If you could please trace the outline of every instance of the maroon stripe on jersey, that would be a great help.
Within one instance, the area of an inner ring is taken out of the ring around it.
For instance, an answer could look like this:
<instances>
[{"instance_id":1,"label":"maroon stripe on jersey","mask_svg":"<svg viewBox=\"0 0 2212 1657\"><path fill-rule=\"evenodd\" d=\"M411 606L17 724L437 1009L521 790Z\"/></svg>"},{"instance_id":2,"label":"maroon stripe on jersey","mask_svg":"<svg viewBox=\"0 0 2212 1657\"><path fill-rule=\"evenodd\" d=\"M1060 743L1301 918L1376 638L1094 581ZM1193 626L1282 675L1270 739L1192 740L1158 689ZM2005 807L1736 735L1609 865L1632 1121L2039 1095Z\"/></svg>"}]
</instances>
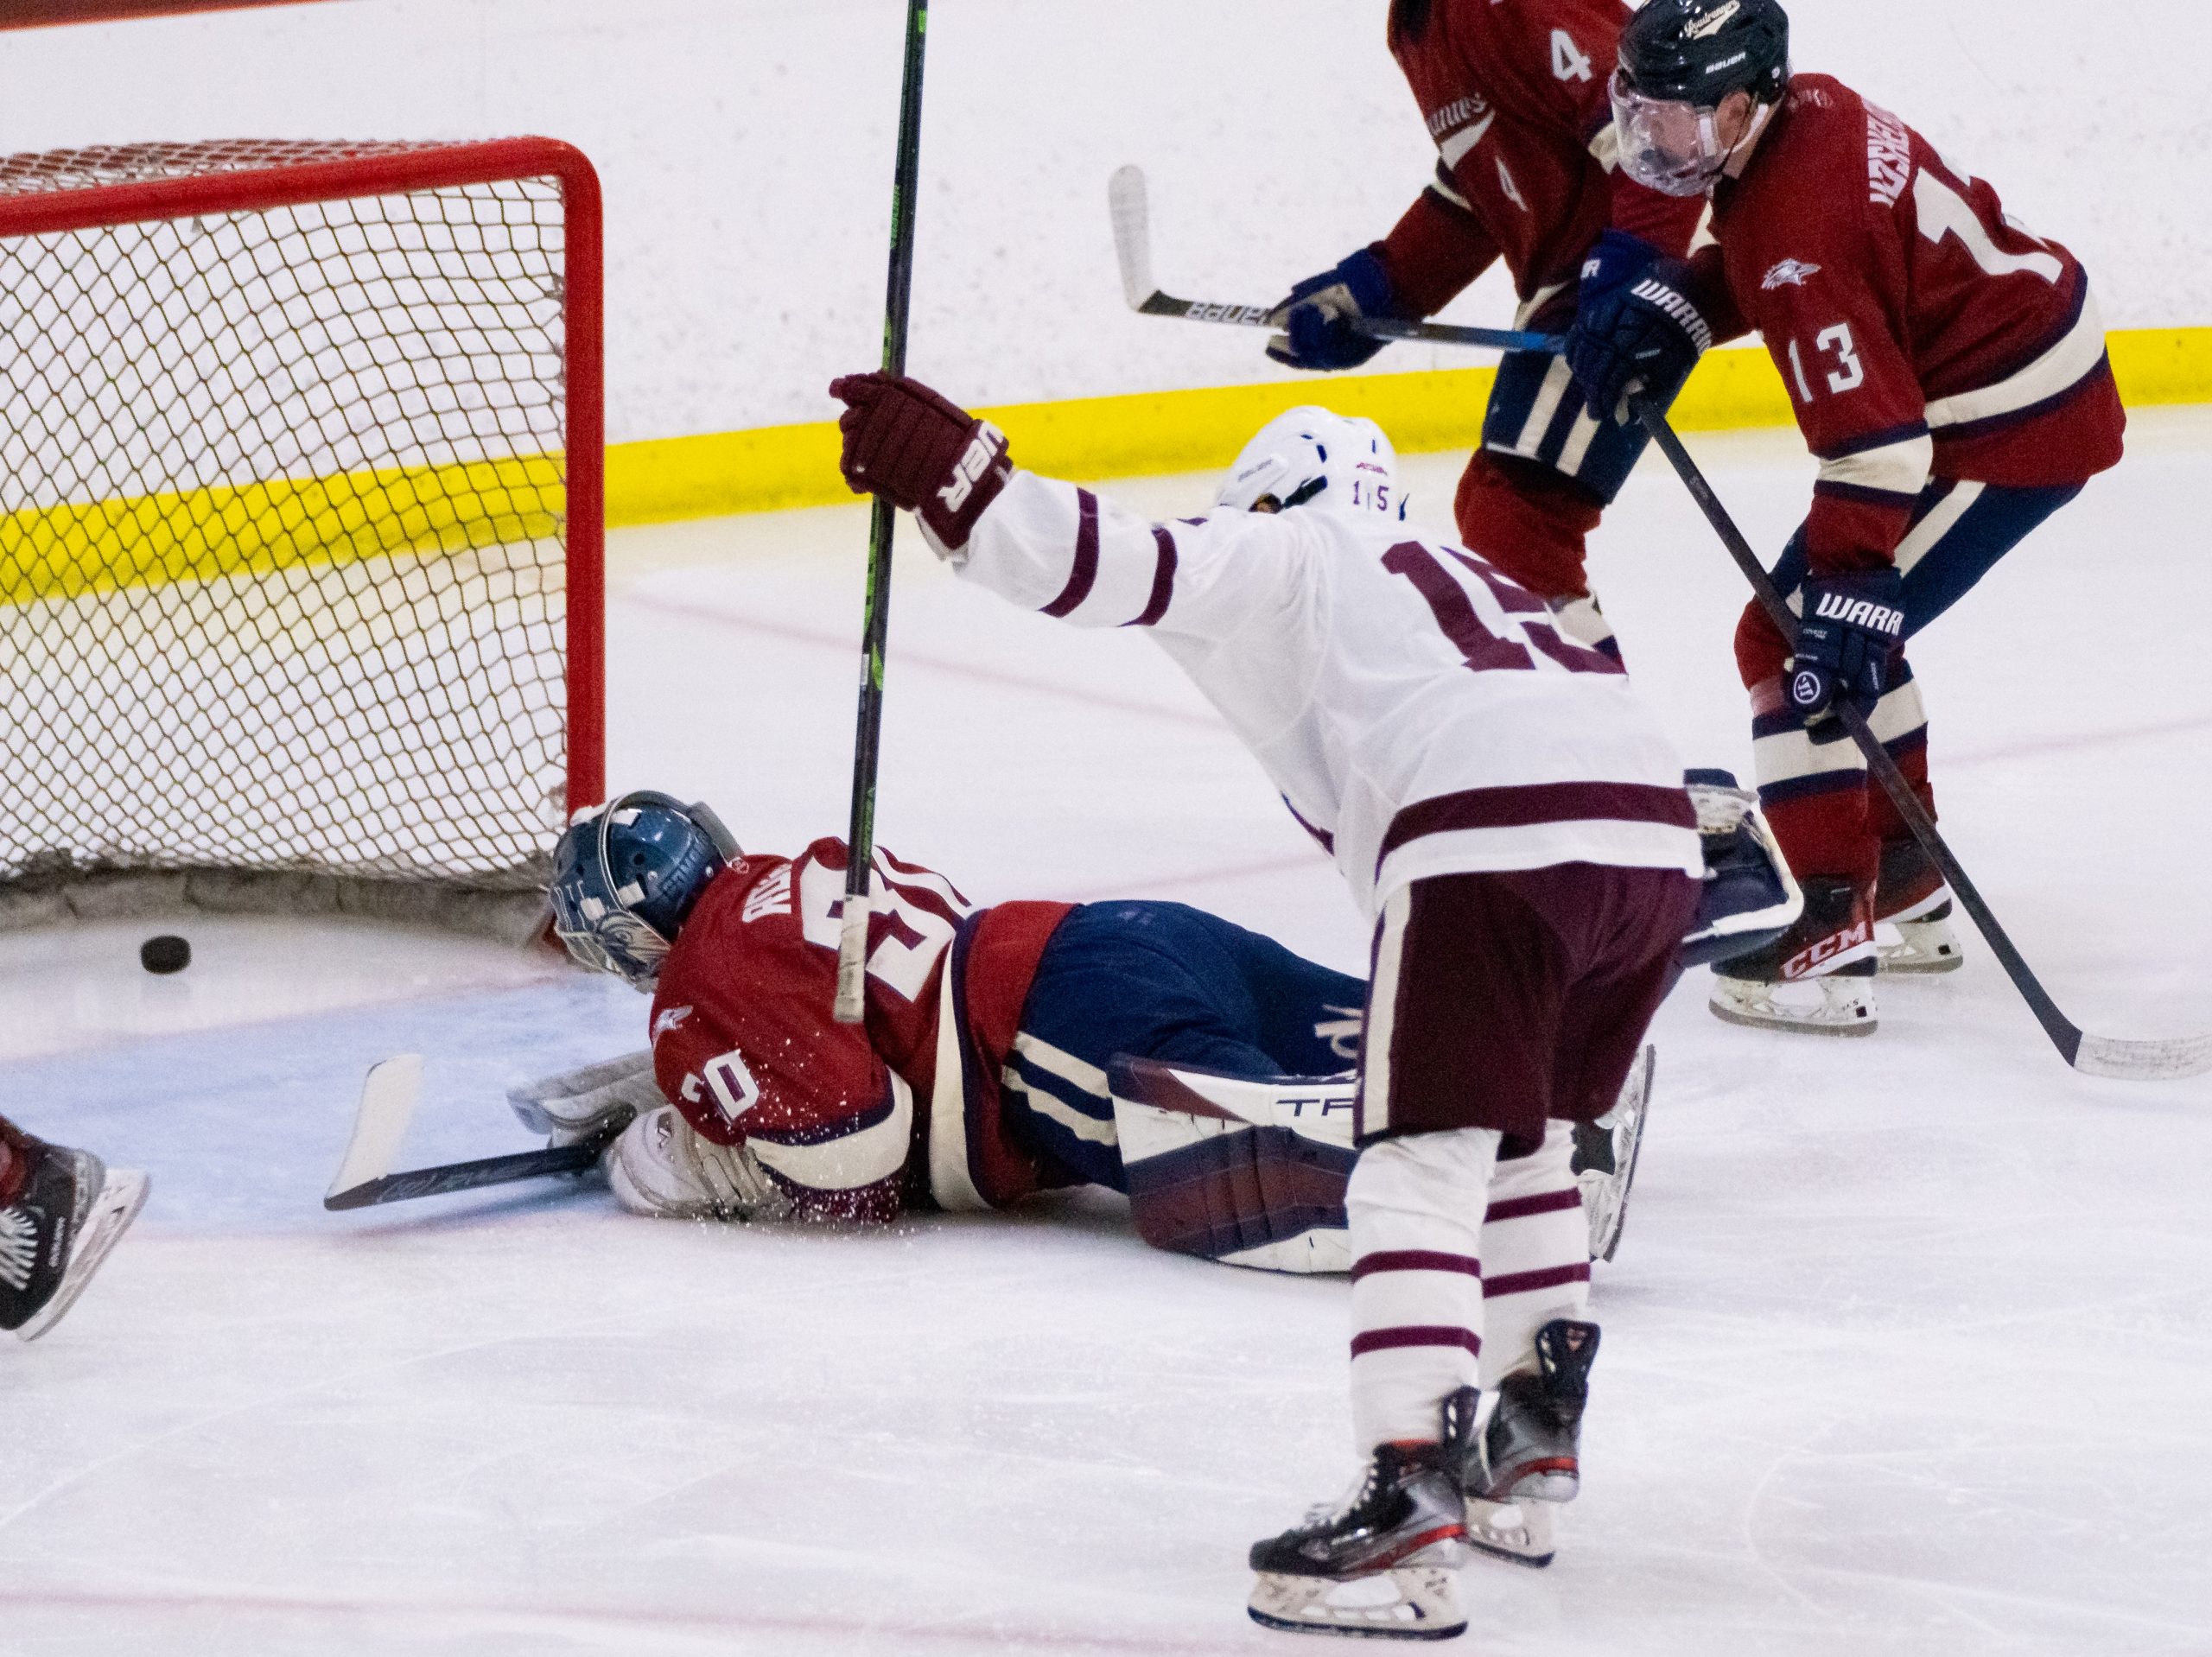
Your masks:
<instances>
[{"instance_id":1,"label":"maroon stripe on jersey","mask_svg":"<svg viewBox=\"0 0 2212 1657\"><path fill-rule=\"evenodd\" d=\"M1478 1278L1483 1274L1480 1262L1475 1259L1446 1252L1424 1250L1380 1251L1362 1256L1352 1267L1351 1277L1356 1282L1374 1273L1411 1271L1459 1273Z\"/></svg>"},{"instance_id":2,"label":"maroon stripe on jersey","mask_svg":"<svg viewBox=\"0 0 2212 1657\"><path fill-rule=\"evenodd\" d=\"M1484 1286L1485 1298L1532 1292L1572 1283L1590 1281L1591 1273L1587 1260L1579 1264L1503 1275L1489 1280Z\"/></svg>"},{"instance_id":3,"label":"maroon stripe on jersey","mask_svg":"<svg viewBox=\"0 0 2212 1657\"><path fill-rule=\"evenodd\" d=\"M1391 853L1414 840L1442 833L1589 821L1647 822L1694 830L1697 822L1685 790L1676 786L1597 782L1516 785L1471 790L1421 801L1401 810L1393 820L1378 852L1377 868Z\"/></svg>"},{"instance_id":4,"label":"maroon stripe on jersey","mask_svg":"<svg viewBox=\"0 0 2212 1657\"><path fill-rule=\"evenodd\" d=\"M1625 675L1624 662L1617 655L1610 655L1602 651L1568 642L1547 623L1531 623L1522 628L1524 636L1535 649L1573 671Z\"/></svg>"},{"instance_id":5,"label":"maroon stripe on jersey","mask_svg":"<svg viewBox=\"0 0 2212 1657\"><path fill-rule=\"evenodd\" d=\"M1089 491L1077 490L1079 519L1073 564L1066 586L1057 598L1043 608L1042 614L1062 619L1079 606L1090 594L1096 578L1099 558L1098 502Z\"/></svg>"},{"instance_id":6,"label":"maroon stripe on jersey","mask_svg":"<svg viewBox=\"0 0 2212 1657\"><path fill-rule=\"evenodd\" d=\"M1865 505L1885 510L1910 511L1921 498L1918 492L1895 492L1875 489L1865 486L1821 479L1815 484L1815 496L1837 501Z\"/></svg>"},{"instance_id":7,"label":"maroon stripe on jersey","mask_svg":"<svg viewBox=\"0 0 2212 1657\"><path fill-rule=\"evenodd\" d=\"M1179 559L1178 550L1171 533L1164 527L1155 526L1154 532L1159 552L1154 583L1146 609L1125 626L1153 627L1165 616L1172 600Z\"/></svg>"},{"instance_id":8,"label":"maroon stripe on jersey","mask_svg":"<svg viewBox=\"0 0 2212 1657\"><path fill-rule=\"evenodd\" d=\"M1511 1199L1490 1205L1484 1216L1485 1223L1492 1223L1579 1208L1581 1201L1579 1189L1570 1188L1562 1190Z\"/></svg>"},{"instance_id":9,"label":"maroon stripe on jersey","mask_svg":"<svg viewBox=\"0 0 2212 1657\"><path fill-rule=\"evenodd\" d=\"M1850 457L1930 435L1930 429L1923 420L1872 433L1815 453L1815 458L1825 462Z\"/></svg>"},{"instance_id":10,"label":"maroon stripe on jersey","mask_svg":"<svg viewBox=\"0 0 2212 1657\"><path fill-rule=\"evenodd\" d=\"M1351 1355L1355 1358L1370 1352L1411 1348L1460 1347L1478 1357L1481 1347L1480 1337L1468 1329L1450 1326L1403 1326L1359 1332L1351 1341Z\"/></svg>"},{"instance_id":11,"label":"maroon stripe on jersey","mask_svg":"<svg viewBox=\"0 0 2212 1657\"><path fill-rule=\"evenodd\" d=\"M1317 842L1328 855L1334 857L1335 845L1333 835L1308 821L1286 797L1282 797L1284 804L1296 821Z\"/></svg>"}]
</instances>

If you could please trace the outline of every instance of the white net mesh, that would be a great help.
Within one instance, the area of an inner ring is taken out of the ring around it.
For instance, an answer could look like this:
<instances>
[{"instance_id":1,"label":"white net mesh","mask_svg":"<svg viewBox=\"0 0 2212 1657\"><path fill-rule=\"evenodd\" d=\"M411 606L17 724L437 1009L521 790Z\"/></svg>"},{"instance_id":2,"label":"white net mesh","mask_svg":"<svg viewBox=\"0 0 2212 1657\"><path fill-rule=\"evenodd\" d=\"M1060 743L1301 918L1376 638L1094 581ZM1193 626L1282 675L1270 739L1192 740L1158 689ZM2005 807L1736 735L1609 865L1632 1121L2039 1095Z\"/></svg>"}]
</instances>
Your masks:
<instances>
[{"instance_id":1,"label":"white net mesh","mask_svg":"<svg viewBox=\"0 0 2212 1657\"><path fill-rule=\"evenodd\" d=\"M525 892L540 885L567 794L564 221L560 181L537 177L103 226L9 233L9 198L153 180L282 168L405 148L232 144L61 152L0 161L0 896L137 872L280 874Z\"/></svg>"}]
</instances>

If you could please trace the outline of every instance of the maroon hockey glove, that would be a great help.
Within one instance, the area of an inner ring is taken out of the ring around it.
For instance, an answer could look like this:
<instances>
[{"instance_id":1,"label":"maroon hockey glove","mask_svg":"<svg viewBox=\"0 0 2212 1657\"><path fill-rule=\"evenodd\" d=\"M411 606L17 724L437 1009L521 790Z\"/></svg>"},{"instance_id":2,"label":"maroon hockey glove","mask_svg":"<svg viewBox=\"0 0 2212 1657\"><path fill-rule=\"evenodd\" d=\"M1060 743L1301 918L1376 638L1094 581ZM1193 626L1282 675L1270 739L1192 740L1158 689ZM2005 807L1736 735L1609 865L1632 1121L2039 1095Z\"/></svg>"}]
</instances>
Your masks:
<instances>
[{"instance_id":1,"label":"maroon hockey glove","mask_svg":"<svg viewBox=\"0 0 2212 1657\"><path fill-rule=\"evenodd\" d=\"M842 436L842 472L855 493L880 493L921 517L938 541L951 550L964 547L978 518L1004 487L1013 473L1004 435L914 379L877 372L842 378L830 384L830 394L848 405L839 424Z\"/></svg>"}]
</instances>

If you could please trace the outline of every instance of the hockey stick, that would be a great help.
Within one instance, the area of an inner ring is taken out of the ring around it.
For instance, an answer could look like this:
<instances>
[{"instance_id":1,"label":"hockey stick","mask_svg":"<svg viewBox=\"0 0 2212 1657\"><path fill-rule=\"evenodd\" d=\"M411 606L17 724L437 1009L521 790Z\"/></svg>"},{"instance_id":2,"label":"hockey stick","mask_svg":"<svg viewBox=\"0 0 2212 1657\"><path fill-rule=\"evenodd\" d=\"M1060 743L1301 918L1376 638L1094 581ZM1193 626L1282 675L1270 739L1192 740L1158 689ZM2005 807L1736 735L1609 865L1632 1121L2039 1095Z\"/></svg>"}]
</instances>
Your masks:
<instances>
[{"instance_id":1,"label":"hockey stick","mask_svg":"<svg viewBox=\"0 0 2212 1657\"><path fill-rule=\"evenodd\" d=\"M1840 701L1835 710L1914 837L1936 863L2052 1043L2070 1066L2086 1074L2121 1080L2182 1079L2212 1070L2212 1037L2134 1039L2088 1034L2064 1015L2044 989L1947 844L1915 790L1855 704ZM1759 606L1786 638L1795 632L1797 620L1765 569L1657 405L1637 397L1632 409L1681 478L1752 587Z\"/></svg>"},{"instance_id":2,"label":"hockey stick","mask_svg":"<svg viewBox=\"0 0 2212 1657\"><path fill-rule=\"evenodd\" d=\"M420 1055L406 1054L378 1063L368 1072L349 1146L323 1204L334 1212L557 1175L582 1173L593 1166L611 1135L568 1146L397 1172L390 1171L419 1098L422 1063Z\"/></svg>"},{"instance_id":3,"label":"hockey stick","mask_svg":"<svg viewBox=\"0 0 2212 1657\"><path fill-rule=\"evenodd\" d=\"M863 656L856 727L845 898L842 911L834 1015L838 1024L858 1025L864 1018L874 823L895 510L890 498L878 493L874 501L863 625ZM898 376L905 371L910 318L928 0L909 0L895 176L883 359L884 372Z\"/></svg>"},{"instance_id":4,"label":"hockey stick","mask_svg":"<svg viewBox=\"0 0 2212 1657\"><path fill-rule=\"evenodd\" d=\"M1159 289L1153 275L1147 181L1142 168L1130 164L1118 169L1109 181L1109 203L1125 298L1132 309L1146 314L1251 327L1274 327L1274 308L1175 298ZM1510 351L1558 352L1565 343L1557 335L1362 317L1354 324L1358 331L1378 340L1417 341Z\"/></svg>"}]
</instances>

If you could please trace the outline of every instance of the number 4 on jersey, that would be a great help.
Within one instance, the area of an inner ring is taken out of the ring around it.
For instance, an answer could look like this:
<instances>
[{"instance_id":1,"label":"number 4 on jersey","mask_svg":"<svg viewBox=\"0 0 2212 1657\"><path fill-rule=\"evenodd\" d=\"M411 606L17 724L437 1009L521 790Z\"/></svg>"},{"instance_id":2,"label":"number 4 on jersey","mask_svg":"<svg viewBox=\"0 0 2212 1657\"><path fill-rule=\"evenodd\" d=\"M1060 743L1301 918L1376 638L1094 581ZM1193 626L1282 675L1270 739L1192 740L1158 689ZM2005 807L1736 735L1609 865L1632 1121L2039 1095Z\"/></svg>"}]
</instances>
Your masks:
<instances>
[{"instance_id":1,"label":"number 4 on jersey","mask_svg":"<svg viewBox=\"0 0 2212 1657\"><path fill-rule=\"evenodd\" d=\"M1573 36L1564 29L1557 29L1551 33L1551 43L1553 71L1556 79L1563 82L1574 81L1589 82L1594 78L1592 60L1581 51Z\"/></svg>"}]
</instances>

